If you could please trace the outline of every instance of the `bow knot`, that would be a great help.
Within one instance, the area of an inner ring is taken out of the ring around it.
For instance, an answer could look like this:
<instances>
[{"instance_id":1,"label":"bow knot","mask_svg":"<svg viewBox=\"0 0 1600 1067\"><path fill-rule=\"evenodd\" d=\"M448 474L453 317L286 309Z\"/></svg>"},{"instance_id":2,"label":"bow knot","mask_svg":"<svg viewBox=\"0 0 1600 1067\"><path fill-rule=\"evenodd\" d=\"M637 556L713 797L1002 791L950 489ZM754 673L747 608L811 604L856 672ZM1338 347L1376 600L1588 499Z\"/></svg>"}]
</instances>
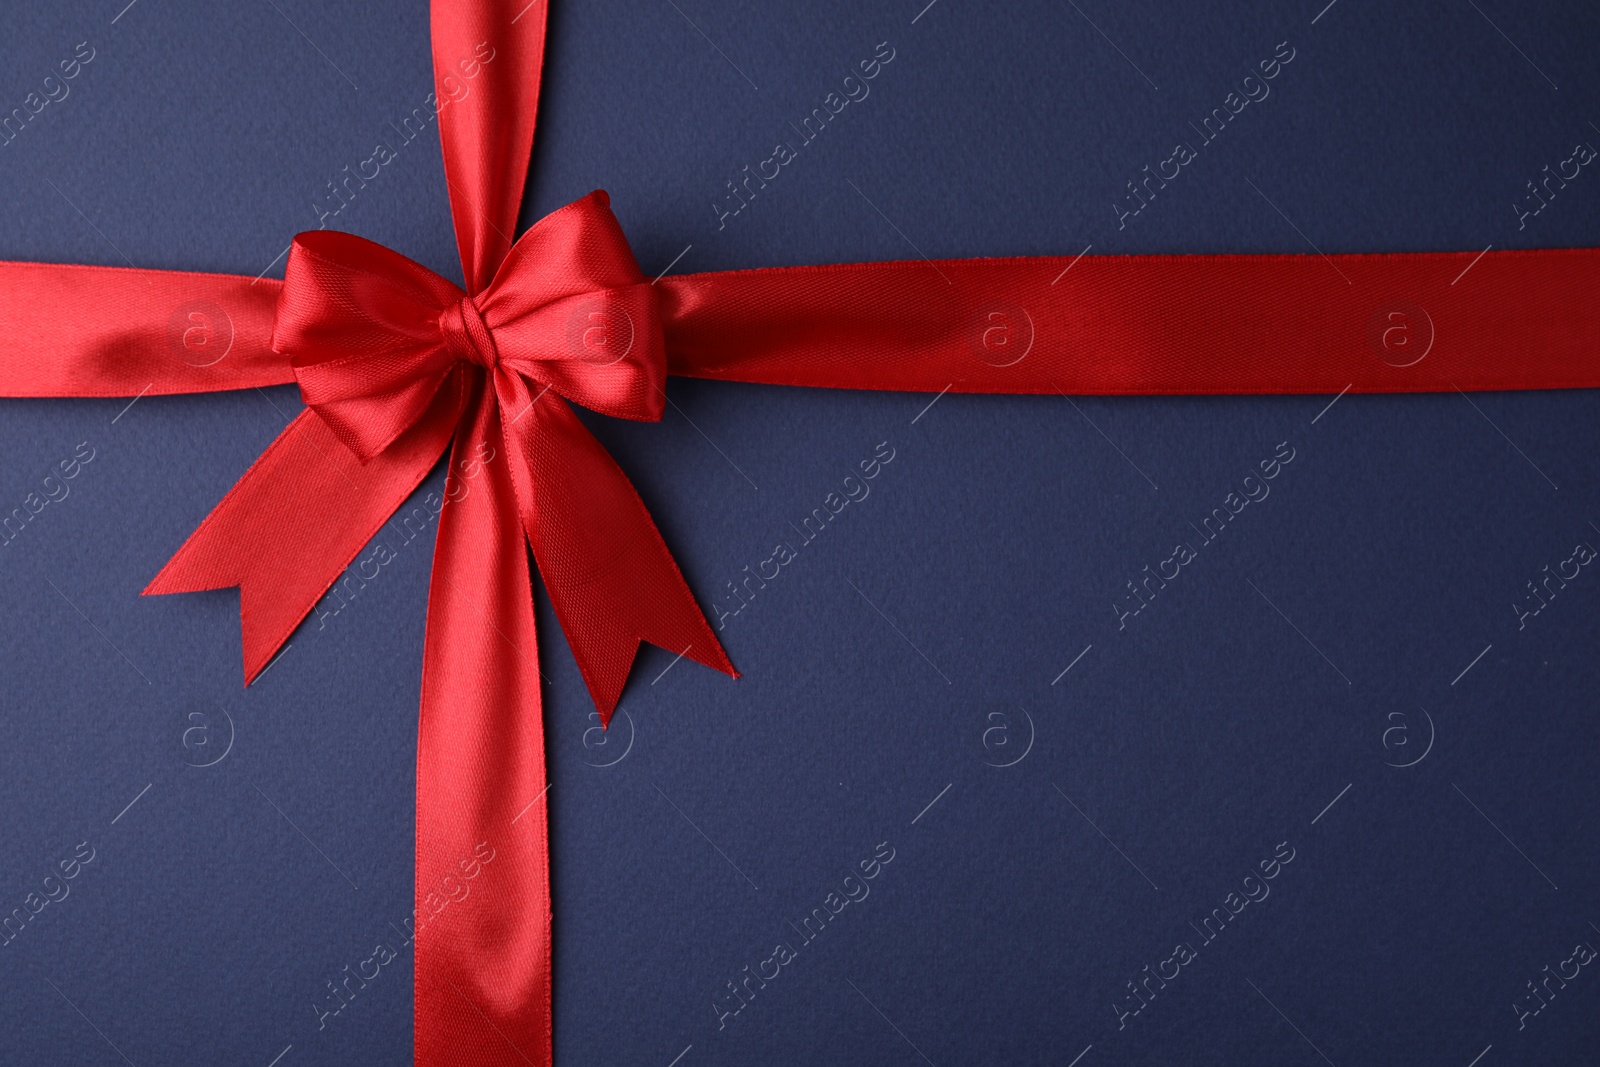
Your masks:
<instances>
[{"instance_id":1,"label":"bow knot","mask_svg":"<svg viewBox=\"0 0 1600 1067\"><path fill-rule=\"evenodd\" d=\"M439 320L440 331L446 348L459 361L472 363L491 371L499 365L499 355L492 335L472 297L463 297L455 306L444 311Z\"/></svg>"}]
</instances>

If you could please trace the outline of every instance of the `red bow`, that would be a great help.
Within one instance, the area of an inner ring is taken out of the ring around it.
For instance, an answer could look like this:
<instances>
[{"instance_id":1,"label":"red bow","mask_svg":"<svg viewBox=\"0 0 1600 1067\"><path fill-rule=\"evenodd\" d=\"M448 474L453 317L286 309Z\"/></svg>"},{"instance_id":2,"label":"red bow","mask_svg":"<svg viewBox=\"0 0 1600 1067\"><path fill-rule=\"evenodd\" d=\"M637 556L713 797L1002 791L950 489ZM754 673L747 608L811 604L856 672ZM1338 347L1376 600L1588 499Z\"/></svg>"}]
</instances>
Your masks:
<instances>
[{"instance_id":1,"label":"red bow","mask_svg":"<svg viewBox=\"0 0 1600 1067\"><path fill-rule=\"evenodd\" d=\"M509 394L515 378L614 417L656 422L662 415L666 364L656 291L643 279L604 192L596 192L546 217L519 239L486 289L475 298L413 261L372 242L337 231L302 233L292 244L276 316L273 347L290 358L304 398L352 451L367 460L385 450L401 432L423 419L450 373L473 365L494 372L501 407L519 415L516 396Z\"/></svg>"}]
</instances>

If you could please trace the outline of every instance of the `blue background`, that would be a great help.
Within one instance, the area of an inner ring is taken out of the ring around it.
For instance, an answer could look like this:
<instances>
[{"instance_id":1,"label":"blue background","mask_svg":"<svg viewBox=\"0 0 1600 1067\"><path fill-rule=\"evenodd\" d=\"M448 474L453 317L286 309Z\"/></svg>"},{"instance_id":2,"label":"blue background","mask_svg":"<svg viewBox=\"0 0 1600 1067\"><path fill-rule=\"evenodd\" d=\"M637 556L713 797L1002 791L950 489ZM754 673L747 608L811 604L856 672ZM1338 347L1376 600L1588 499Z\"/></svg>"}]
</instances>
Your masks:
<instances>
[{"instance_id":1,"label":"blue background","mask_svg":"<svg viewBox=\"0 0 1600 1067\"><path fill-rule=\"evenodd\" d=\"M1595 393L1269 398L1075 399L862 394L676 381L661 425L591 422L638 486L707 609L883 441L896 453L871 489L723 628L740 682L648 648L605 738L541 590L556 928L556 1051L558 1063L1227 1063L1579 1062L1600 1036L1600 977L1586 968L1520 1028L1513 1003L1584 941L1600 946L1593 710L1598 576L1587 569L1520 630L1513 604L1582 542L1600 545ZM895 258L1078 253L1459 250L1600 245L1600 178L1587 169L1520 230L1513 202L1582 140L1598 145L1600 10L1573 2L1104 3L592 1L556 5L524 224L596 187L608 188L645 272L702 270ZM18 506L83 441L95 458L0 554L0 913L10 913L84 840L95 858L0 954L0 1062L400 1064L412 1053L410 949L321 1030L314 1005L411 912L415 721L430 540L417 540L339 613L301 627L280 664L242 691L235 593L142 599L136 594L299 407L294 388L159 400L0 400L0 514ZM0 156L0 258L271 274L328 183L432 90L425 4L73 0L7 7L0 42L0 111L16 107L83 40L96 57ZM333 222L459 277L432 132L361 191ZM896 58L760 198L719 230L711 203L884 40ZM1119 230L1112 204L1284 40L1296 57L1165 192ZM1228 529L1122 630L1112 604L1283 441L1296 457ZM896 858L722 1030L713 1001L886 841ZM1191 930L1283 842L1296 857L1213 943ZM1199 954L1135 1016L1128 986L1183 940Z\"/></svg>"}]
</instances>

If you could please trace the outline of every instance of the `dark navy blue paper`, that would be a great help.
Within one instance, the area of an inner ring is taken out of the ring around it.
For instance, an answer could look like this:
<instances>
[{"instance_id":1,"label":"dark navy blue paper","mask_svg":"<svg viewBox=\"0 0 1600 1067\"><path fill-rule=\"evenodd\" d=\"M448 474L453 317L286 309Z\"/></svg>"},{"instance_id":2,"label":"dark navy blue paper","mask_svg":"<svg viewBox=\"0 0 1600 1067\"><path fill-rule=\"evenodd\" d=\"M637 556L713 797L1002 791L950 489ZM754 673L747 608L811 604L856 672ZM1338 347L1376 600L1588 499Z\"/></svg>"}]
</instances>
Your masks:
<instances>
[{"instance_id":1,"label":"dark navy blue paper","mask_svg":"<svg viewBox=\"0 0 1600 1067\"><path fill-rule=\"evenodd\" d=\"M1586 1063L1600 1038L1594 702L1600 590L1600 399L1592 392L1257 398L940 397L676 382L660 425L589 420L635 481L744 678L735 682L655 648L643 654L610 733L603 733L541 590L556 916L555 1054L562 1064L1471 1064ZM905 258L1089 253L1476 250L1600 245L1600 139L1600 11L1564 2L1054 3L592 1L555 5L525 221L605 187L647 273ZM143 599L137 593L300 406L290 387L188 398L0 401L0 1063L305 1065L410 1063L415 721L432 524L393 537L393 558L324 602L254 687L242 690L235 592ZM362 234L459 278L438 150L425 4L75 0L7 9L0 50L0 258L279 275L291 235L322 224ZM350 182L380 142L391 149L376 178ZM740 183L789 146L765 188ZM864 90L845 81L864 59L880 64Z\"/></svg>"}]
</instances>

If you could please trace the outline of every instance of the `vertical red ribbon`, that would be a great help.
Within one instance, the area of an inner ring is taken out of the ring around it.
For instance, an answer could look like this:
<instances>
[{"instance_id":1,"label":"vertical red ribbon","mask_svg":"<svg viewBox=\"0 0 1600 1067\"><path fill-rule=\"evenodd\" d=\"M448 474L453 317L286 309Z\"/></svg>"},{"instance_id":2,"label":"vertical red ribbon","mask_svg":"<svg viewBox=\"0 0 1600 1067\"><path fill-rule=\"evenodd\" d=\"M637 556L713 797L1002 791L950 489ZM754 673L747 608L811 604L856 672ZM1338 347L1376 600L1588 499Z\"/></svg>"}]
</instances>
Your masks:
<instances>
[{"instance_id":1,"label":"vertical red ribbon","mask_svg":"<svg viewBox=\"0 0 1600 1067\"><path fill-rule=\"evenodd\" d=\"M441 512L429 598L418 743L415 980L415 1063L428 1067L544 1067L552 1063L551 934L545 753L530 567L508 463L488 462L468 493ZM546 32L547 0L433 0L432 41L437 99L450 100L446 79L457 85L484 43L495 52L465 95L441 108L439 125L453 217L469 296L485 288L510 249L532 149ZM503 447L498 407L483 396L469 399L456 438L450 468ZM486 855L494 857L471 884L466 899L454 900L467 872Z\"/></svg>"}]
</instances>

